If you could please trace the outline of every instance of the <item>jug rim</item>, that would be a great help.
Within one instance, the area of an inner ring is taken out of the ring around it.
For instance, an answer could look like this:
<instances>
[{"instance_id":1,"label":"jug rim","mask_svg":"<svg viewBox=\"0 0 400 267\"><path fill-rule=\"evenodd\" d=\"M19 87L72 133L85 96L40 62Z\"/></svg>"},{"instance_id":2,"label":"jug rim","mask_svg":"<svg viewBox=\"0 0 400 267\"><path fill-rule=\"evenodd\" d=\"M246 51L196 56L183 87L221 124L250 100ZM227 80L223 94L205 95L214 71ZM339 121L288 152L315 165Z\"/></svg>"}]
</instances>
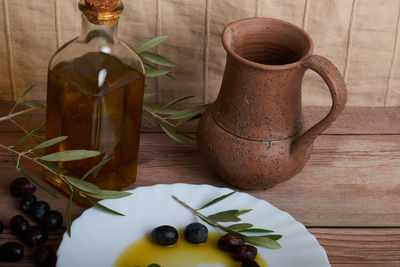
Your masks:
<instances>
[{"instance_id":1,"label":"jug rim","mask_svg":"<svg viewBox=\"0 0 400 267\"><path fill-rule=\"evenodd\" d=\"M223 46L227 53L232 56L241 63L257 69L268 70L284 70L296 67L300 65L303 59L313 54L314 46L312 39L308 33L299 27L289 22L282 20L273 18L259 17L253 17L249 18L246 18L231 22L224 29L221 38ZM228 43L228 31L232 28L237 25L249 21L255 21L272 22L281 24L289 27L302 34L307 40L309 46L307 53L303 56L295 61L287 64L277 65L262 64L247 59L241 56L234 51L233 50Z\"/></svg>"}]
</instances>

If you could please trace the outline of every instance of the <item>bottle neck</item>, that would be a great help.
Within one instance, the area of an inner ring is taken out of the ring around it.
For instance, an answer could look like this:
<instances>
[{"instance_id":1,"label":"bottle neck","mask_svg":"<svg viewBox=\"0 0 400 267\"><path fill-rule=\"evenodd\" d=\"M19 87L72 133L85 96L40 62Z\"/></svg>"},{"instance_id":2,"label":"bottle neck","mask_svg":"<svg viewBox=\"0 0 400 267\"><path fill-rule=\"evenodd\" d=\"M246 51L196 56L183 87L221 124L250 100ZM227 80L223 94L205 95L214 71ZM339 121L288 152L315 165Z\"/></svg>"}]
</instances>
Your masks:
<instances>
[{"instance_id":1,"label":"bottle neck","mask_svg":"<svg viewBox=\"0 0 400 267\"><path fill-rule=\"evenodd\" d=\"M82 15L82 27L81 34L78 41L88 43L92 41L94 39L100 38L107 42L108 43L117 43L118 41L118 19L115 20L115 23L106 25L104 24L97 24L90 22L88 18L84 15Z\"/></svg>"}]
</instances>

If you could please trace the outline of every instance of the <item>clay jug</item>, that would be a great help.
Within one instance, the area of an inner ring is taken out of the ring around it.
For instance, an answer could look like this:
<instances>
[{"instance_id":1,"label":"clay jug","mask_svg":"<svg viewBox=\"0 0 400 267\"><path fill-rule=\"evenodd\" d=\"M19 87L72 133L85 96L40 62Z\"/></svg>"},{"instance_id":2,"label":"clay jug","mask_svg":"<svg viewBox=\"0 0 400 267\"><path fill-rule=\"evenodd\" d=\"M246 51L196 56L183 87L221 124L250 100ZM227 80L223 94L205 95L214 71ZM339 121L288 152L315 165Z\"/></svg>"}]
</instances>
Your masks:
<instances>
[{"instance_id":1,"label":"clay jug","mask_svg":"<svg viewBox=\"0 0 400 267\"><path fill-rule=\"evenodd\" d=\"M223 45L227 53L226 65L220 92L215 102L202 116L198 126L198 145L204 158L216 173L225 181L237 187L245 189L262 189L271 187L294 176L304 168L310 156L313 142L319 134L332 124L344 108L347 96L346 85L339 71L329 60L317 55L313 55L313 43L309 35L297 26L281 20L265 18L250 18L231 23L225 29L222 36ZM311 69L318 73L328 85L332 99L332 107L328 115L316 125L306 131L302 114L302 80L307 69Z\"/></svg>"}]
</instances>

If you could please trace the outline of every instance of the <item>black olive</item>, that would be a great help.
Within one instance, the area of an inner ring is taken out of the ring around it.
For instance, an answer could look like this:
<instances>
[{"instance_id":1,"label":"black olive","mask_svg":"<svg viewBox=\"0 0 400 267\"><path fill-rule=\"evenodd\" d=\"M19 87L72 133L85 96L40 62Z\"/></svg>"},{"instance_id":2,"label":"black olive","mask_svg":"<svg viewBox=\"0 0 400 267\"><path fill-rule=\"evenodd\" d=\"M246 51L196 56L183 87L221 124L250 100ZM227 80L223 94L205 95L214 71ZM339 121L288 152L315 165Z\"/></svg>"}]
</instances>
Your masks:
<instances>
[{"instance_id":1,"label":"black olive","mask_svg":"<svg viewBox=\"0 0 400 267\"><path fill-rule=\"evenodd\" d=\"M236 247L244 245L244 240L242 236L238 234L228 233L220 238L218 241L218 246L221 250L228 251L233 251Z\"/></svg>"},{"instance_id":2,"label":"black olive","mask_svg":"<svg viewBox=\"0 0 400 267\"><path fill-rule=\"evenodd\" d=\"M10 187L10 192L13 196L18 197L20 197L27 194L32 194L35 192L36 188L28 179L24 177L20 177L20 178L15 179L12 183Z\"/></svg>"},{"instance_id":3,"label":"black olive","mask_svg":"<svg viewBox=\"0 0 400 267\"><path fill-rule=\"evenodd\" d=\"M35 255L35 263L40 267L48 267L55 266L55 263L56 259L54 251L52 247L45 245L46 246L41 246L36 250Z\"/></svg>"},{"instance_id":4,"label":"black olive","mask_svg":"<svg viewBox=\"0 0 400 267\"><path fill-rule=\"evenodd\" d=\"M48 232L42 229L36 228L32 229L32 227L29 231L28 230L24 236L24 239L27 245L27 246L31 247L45 243L48 239Z\"/></svg>"},{"instance_id":5,"label":"black olive","mask_svg":"<svg viewBox=\"0 0 400 267\"><path fill-rule=\"evenodd\" d=\"M200 223L192 223L185 227L184 232L184 236L187 241L194 244L201 244L206 242L208 237L208 231L207 227Z\"/></svg>"},{"instance_id":6,"label":"black olive","mask_svg":"<svg viewBox=\"0 0 400 267\"><path fill-rule=\"evenodd\" d=\"M257 253L257 248L251 245L243 245L235 248L233 256L235 259L240 261L253 259L256 257Z\"/></svg>"},{"instance_id":7,"label":"black olive","mask_svg":"<svg viewBox=\"0 0 400 267\"><path fill-rule=\"evenodd\" d=\"M17 215L13 217L10 222L10 225L12 229L13 233L20 237L24 235L30 228L29 222L22 216L21 215Z\"/></svg>"},{"instance_id":8,"label":"black olive","mask_svg":"<svg viewBox=\"0 0 400 267\"><path fill-rule=\"evenodd\" d=\"M0 219L0 233L2 233L4 229L4 225L2 221Z\"/></svg>"},{"instance_id":9,"label":"black olive","mask_svg":"<svg viewBox=\"0 0 400 267\"><path fill-rule=\"evenodd\" d=\"M27 194L22 197L20 203L20 207L22 211L27 212L30 210L34 203L36 203L36 197L32 194Z\"/></svg>"},{"instance_id":10,"label":"black olive","mask_svg":"<svg viewBox=\"0 0 400 267\"><path fill-rule=\"evenodd\" d=\"M18 261L22 259L24 254L24 247L20 244L16 242L8 242L0 246L0 255L2 260L5 261L10 262L14 262Z\"/></svg>"},{"instance_id":11,"label":"black olive","mask_svg":"<svg viewBox=\"0 0 400 267\"><path fill-rule=\"evenodd\" d=\"M153 241L159 245L168 246L172 245L176 243L178 239L178 233L176 229L174 227L166 225L164 225L156 228L152 230L151 235Z\"/></svg>"},{"instance_id":12,"label":"black olive","mask_svg":"<svg viewBox=\"0 0 400 267\"><path fill-rule=\"evenodd\" d=\"M257 262L252 259L250 260L246 260L242 261L242 263L241 267L260 267L260 266Z\"/></svg>"},{"instance_id":13,"label":"black olive","mask_svg":"<svg viewBox=\"0 0 400 267\"><path fill-rule=\"evenodd\" d=\"M50 207L48 203L44 201L38 201L33 204L30 210L30 214L32 217L40 222L45 218L50 211Z\"/></svg>"},{"instance_id":14,"label":"black olive","mask_svg":"<svg viewBox=\"0 0 400 267\"><path fill-rule=\"evenodd\" d=\"M58 230L61 226L63 221L63 217L61 213L55 210L54 210L52 211L51 211L45 216L41 222L41 225L48 231L54 231Z\"/></svg>"}]
</instances>

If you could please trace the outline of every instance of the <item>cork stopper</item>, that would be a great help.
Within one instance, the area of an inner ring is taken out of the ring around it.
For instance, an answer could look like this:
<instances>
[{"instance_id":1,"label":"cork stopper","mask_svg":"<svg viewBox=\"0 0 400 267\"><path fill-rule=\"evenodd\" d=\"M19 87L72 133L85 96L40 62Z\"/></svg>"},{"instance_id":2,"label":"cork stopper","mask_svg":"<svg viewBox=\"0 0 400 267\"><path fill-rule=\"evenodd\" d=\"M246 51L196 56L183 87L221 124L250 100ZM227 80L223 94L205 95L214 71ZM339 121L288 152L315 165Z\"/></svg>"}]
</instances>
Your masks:
<instances>
[{"instance_id":1,"label":"cork stopper","mask_svg":"<svg viewBox=\"0 0 400 267\"><path fill-rule=\"evenodd\" d=\"M118 0L85 0L85 3L88 9L90 9L94 11L103 12L110 12L115 10L118 6Z\"/></svg>"}]
</instances>

